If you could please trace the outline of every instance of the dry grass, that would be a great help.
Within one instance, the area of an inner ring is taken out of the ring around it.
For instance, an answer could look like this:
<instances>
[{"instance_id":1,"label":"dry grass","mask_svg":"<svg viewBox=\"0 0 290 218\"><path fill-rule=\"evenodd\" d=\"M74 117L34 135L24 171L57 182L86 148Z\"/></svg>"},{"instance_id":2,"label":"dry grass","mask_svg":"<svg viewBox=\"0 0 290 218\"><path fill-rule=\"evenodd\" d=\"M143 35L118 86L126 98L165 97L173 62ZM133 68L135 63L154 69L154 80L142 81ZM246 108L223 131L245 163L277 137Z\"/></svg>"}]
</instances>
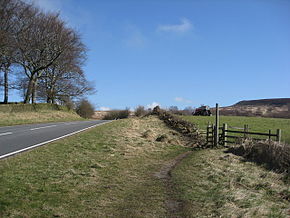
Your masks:
<instances>
[{"instance_id":1,"label":"dry grass","mask_svg":"<svg viewBox=\"0 0 290 218\"><path fill-rule=\"evenodd\" d=\"M10 113L0 112L0 126L4 126L22 124L34 123L49 122L64 121L83 120L77 114L73 112L63 111L45 110L41 110L43 111L35 112L17 112L13 113L13 112Z\"/></svg>"},{"instance_id":2,"label":"dry grass","mask_svg":"<svg viewBox=\"0 0 290 218\"><path fill-rule=\"evenodd\" d=\"M290 203L287 197L290 192L289 183L283 182L284 175L269 171L262 167L258 166L252 162L244 162L242 157L237 156L225 153L221 150L202 150L194 153L183 161L173 172L173 177L178 188L177 191L180 197L185 203L183 217L288 217L290 214Z\"/></svg>"},{"instance_id":3,"label":"dry grass","mask_svg":"<svg viewBox=\"0 0 290 218\"><path fill-rule=\"evenodd\" d=\"M171 129L156 117L150 116L141 119L135 118L119 120L64 139L13 157L0 161L0 217L137 217L170 217L166 203L168 199L168 187L154 175L177 156L189 150L183 146L189 142L179 133ZM232 154L226 154L219 150L195 150L171 172L173 189L169 192L174 199L184 202L182 217L286 217L289 207L289 201L285 199L290 191L288 185L282 181L282 175L267 170Z\"/></svg>"},{"instance_id":4,"label":"dry grass","mask_svg":"<svg viewBox=\"0 0 290 218\"><path fill-rule=\"evenodd\" d=\"M126 119L113 122L90 130L84 133L73 136L17 156L0 161L0 217L50 217L54 216L73 217L165 217L167 213L165 203L166 196L164 184L153 176L160 169L163 163L173 158L188 149L166 142L155 142L158 135L167 134L169 139L179 138L178 134L167 128L163 122L153 117L147 117L143 119ZM151 137L141 137L147 131L151 132Z\"/></svg>"},{"instance_id":5,"label":"dry grass","mask_svg":"<svg viewBox=\"0 0 290 218\"><path fill-rule=\"evenodd\" d=\"M268 168L272 170L274 169L279 171L280 172L285 172L290 174L290 145L288 145L271 141L257 142L250 140L246 140L239 146L237 146L230 148L230 151L236 154L241 155L246 158L250 160L254 161L260 164L265 164Z\"/></svg>"}]
</instances>

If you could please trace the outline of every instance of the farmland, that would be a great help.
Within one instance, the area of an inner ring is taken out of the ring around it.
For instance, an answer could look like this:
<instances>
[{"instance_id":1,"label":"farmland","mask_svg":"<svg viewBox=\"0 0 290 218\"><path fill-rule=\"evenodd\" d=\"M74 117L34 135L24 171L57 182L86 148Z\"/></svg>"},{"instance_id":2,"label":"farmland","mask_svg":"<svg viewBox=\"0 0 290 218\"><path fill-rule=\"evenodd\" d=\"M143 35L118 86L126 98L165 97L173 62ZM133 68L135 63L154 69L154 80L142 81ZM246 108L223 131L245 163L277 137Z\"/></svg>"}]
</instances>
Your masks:
<instances>
[{"instance_id":1,"label":"farmland","mask_svg":"<svg viewBox=\"0 0 290 218\"><path fill-rule=\"evenodd\" d=\"M237 127L241 127L241 128L245 125L243 124L248 124L250 129L250 131L259 132L263 132L267 133L270 129L274 132L275 132L277 128L282 130L282 142L286 142L286 143L290 144L290 119L271 118L253 117L231 116L220 116L220 126L224 123L226 123L230 126ZM197 124L200 129L206 130L206 125L207 127L208 122L213 123L215 122L215 117L213 116L207 117L209 116L182 116L182 119L193 122L193 123Z\"/></svg>"}]
</instances>

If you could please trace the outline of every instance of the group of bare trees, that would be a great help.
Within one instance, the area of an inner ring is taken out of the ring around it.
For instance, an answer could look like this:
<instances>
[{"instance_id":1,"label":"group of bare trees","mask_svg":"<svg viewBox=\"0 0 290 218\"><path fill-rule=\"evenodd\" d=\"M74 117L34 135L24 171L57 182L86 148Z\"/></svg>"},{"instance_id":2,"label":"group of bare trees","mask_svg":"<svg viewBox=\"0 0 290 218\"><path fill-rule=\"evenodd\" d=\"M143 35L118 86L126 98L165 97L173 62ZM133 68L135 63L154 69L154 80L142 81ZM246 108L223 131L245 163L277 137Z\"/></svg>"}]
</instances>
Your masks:
<instances>
[{"instance_id":1,"label":"group of bare trees","mask_svg":"<svg viewBox=\"0 0 290 218\"><path fill-rule=\"evenodd\" d=\"M82 42L78 33L74 30L68 27L60 18L58 14L44 12L33 5L25 3L20 0L0 0L0 87L3 89L4 103L8 103L9 89L16 89L21 90L24 103L34 103L38 100L53 103L57 101L66 101L72 98L80 97L94 90L87 80L82 69L86 56L86 48Z\"/></svg>"}]
</instances>

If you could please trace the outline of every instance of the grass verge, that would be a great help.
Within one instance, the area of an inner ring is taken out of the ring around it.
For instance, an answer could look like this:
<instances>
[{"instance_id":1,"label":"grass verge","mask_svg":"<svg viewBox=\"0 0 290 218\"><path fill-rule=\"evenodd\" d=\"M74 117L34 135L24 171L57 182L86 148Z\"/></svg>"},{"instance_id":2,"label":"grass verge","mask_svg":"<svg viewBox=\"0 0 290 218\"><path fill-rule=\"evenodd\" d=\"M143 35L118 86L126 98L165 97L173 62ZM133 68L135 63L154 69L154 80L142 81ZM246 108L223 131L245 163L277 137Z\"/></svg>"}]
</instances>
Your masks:
<instances>
[{"instance_id":1,"label":"grass verge","mask_svg":"<svg viewBox=\"0 0 290 218\"><path fill-rule=\"evenodd\" d=\"M85 120L82 118L74 112L63 111L43 110L42 111L34 112L18 112L6 113L0 112L0 126L7 126L25 124L39 123L52 122L63 122L68 121Z\"/></svg>"},{"instance_id":2,"label":"grass verge","mask_svg":"<svg viewBox=\"0 0 290 218\"><path fill-rule=\"evenodd\" d=\"M149 117L142 119L128 119L116 121L90 130L85 132L7 159L0 160L0 217L49 217L53 216L76 217L164 217L167 213L164 203L167 197L164 185L161 181L153 176L164 162L173 158L188 149L180 146L181 142L177 133L167 128L164 123L156 118ZM165 134L170 138L170 143L163 141L156 142L156 139Z\"/></svg>"},{"instance_id":3,"label":"grass verge","mask_svg":"<svg viewBox=\"0 0 290 218\"><path fill-rule=\"evenodd\" d=\"M133 118L115 121L111 123L94 128L87 131L12 157L0 161L0 217L146 217L168 217L173 216L168 209L168 204L180 202L182 210L173 215L183 217L286 217L289 210L289 183L283 182L282 174L277 174L231 154L226 154L219 150L196 150L180 162L175 158L190 149L181 146L188 143L179 133L170 129L161 121L155 117L149 116L141 119ZM170 166L170 177L165 182L156 176L156 172L168 172ZM179 163L172 171L170 165L173 160Z\"/></svg>"},{"instance_id":4,"label":"grass verge","mask_svg":"<svg viewBox=\"0 0 290 218\"><path fill-rule=\"evenodd\" d=\"M61 122L68 121L85 120L79 116L75 111L69 109L65 106L54 104L39 103L37 104L24 104L21 103L17 104L0 104L0 126L6 126L24 124L38 123L53 122Z\"/></svg>"},{"instance_id":5,"label":"grass verge","mask_svg":"<svg viewBox=\"0 0 290 218\"><path fill-rule=\"evenodd\" d=\"M242 158L228 153L224 153L223 150L201 150L193 153L179 164L172 173L173 179L176 185L179 197L184 203L184 208L182 217L288 217L290 213L289 199L286 199L290 192L289 181L283 181L283 174L278 174L267 170L251 162L244 162Z\"/></svg>"}]
</instances>

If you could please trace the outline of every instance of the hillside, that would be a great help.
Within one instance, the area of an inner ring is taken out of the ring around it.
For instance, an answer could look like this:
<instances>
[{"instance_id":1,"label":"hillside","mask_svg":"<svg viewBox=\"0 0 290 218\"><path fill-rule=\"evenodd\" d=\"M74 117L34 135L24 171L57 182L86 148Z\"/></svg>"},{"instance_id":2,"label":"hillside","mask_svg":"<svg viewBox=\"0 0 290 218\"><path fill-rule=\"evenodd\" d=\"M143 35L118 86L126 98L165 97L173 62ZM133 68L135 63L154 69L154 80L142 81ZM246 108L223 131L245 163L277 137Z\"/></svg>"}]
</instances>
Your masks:
<instances>
[{"instance_id":1,"label":"hillside","mask_svg":"<svg viewBox=\"0 0 290 218\"><path fill-rule=\"evenodd\" d=\"M263 117L284 118L290 118L290 98L279 98L275 99L269 99L251 100L247 100L241 101L231 106L226 107L222 107L220 110L221 115L232 116L259 116Z\"/></svg>"},{"instance_id":2,"label":"hillside","mask_svg":"<svg viewBox=\"0 0 290 218\"><path fill-rule=\"evenodd\" d=\"M290 98L277 98L275 99L268 99L250 100L244 100L239 102L232 106L276 106L280 107L287 106L289 103L290 105Z\"/></svg>"},{"instance_id":3,"label":"hillside","mask_svg":"<svg viewBox=\"0 0 290 218\"><path fill-rule=\"evenodd\" d=\"M2 104L4 105L0 105L0 126L5 126L23 124L53 122L71 121L78 120L83 120L74 110L70 110L66 107L54 104L10 104L6 105Z\"/></svg>"}]
</instances>

